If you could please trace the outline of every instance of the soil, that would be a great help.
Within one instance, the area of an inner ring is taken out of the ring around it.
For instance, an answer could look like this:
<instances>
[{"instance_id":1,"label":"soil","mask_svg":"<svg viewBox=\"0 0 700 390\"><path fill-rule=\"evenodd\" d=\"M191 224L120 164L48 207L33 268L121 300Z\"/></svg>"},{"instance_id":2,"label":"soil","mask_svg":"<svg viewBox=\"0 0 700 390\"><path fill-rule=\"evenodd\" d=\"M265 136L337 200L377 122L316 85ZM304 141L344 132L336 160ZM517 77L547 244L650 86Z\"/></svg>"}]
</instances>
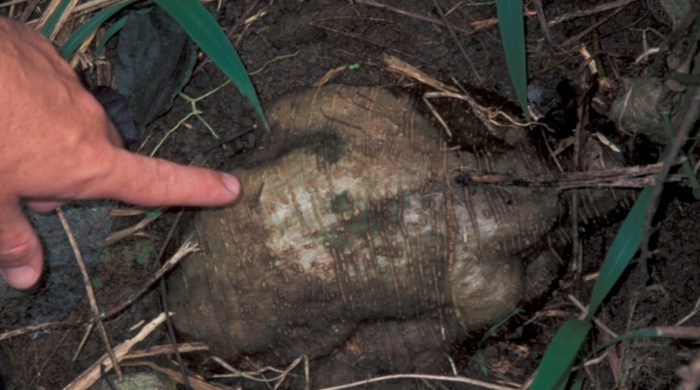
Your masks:
<instances>
[{"instance_id":1,"label":"soil","mask_svg":"<svg viewBox=\"0 0 700 390\"><path fill-rule=\"evenodd\" d=\"M380 57L385 53L398 57L444 83L482 88L517 102L504 60L499 31L496 25L473 31L472 23L496 18L495 4L460 2L453 0L385 0L381 3L418 15L439 20L441 8L465 51L465 57L447 27L378 7L338 0L296 1L225 1L217 11L215 2L207 4L230 36L247 70L261 70L251 76L263 107L284 94L309 88L333 68L346 67L328 82L353 85L378 85L407 90L418 98L429 89L412 80L387 71ZM598 317L619 334L638 328L672 325L692 311L700 294L700 269L695 262L700 249L700 204L689 201L685 190L667 190L668 197L655 240L654 256L648 261L646 289L640 289L639 264L632 265L606 301ZM562 320L580 313L568 296L587 302L594 281L586 277L597 272L619 226L613 225L584 235L581 268L571 266L546 296L495 331L483 346L487 376L477 360L475 339L467 339L454 346L451 357L459 375L495 382L525 383L532 374ZM647 67L634 61L647 47L656 47L672 28L652 16L645 2L635 2L600 25L595 34L587 34L571 43L557 48L545 39L535 16L526 18L529 83L544 93L544 102L554 98L556 85L565 77L584 84L590 75L579 52L580 44L595 53L594 41L600 45L601 61L608 76L649 76ZM71 327L0 342L5 361L11 362L12 379L7 382L9 388L63 388L105 352L97 331L91 331L76 360L72 360L86 332L85 327ZM674 371L694 357L696 346L674 339L636 339L623 342L608 357L584 370L597 388L661 389L674 387L679 382ZM101 308L112 308L129 296L160 266L154 259L179 209L171 209L145 229L145 235L128 237L108 249L94 278L100 280L96 298ZM230 84L197 103L201 116L222 139L259 123L252 105ZM190 118L165 141L156 156L187 164L216 140L200 120ZM134 336L128 329L138 321L151 319L162 310L157 289L152 289L135 303L105 323L112 346ZM191 111L190 104L178 97L171 111L148 127L148 137L139 150L148 154L173 126ZM183 92L192 97L201 96L227 81L220 71L201 56L195 74ZM550 29L553 41L559 45L612 14L603 13L558 24ZM250 136L212 151L206 165L223 170L234 155L243 155L255 142ZM544 0L546 19L606 3L602 1ZM441 98L435 104L454 129L466 126L466 103ZM196 358L187 362L189 368L204 375L223 371ZM90 317L86 299L66 320L79 321ZM187 209L173 236L181 238L195 209ZM166 343L165 333L157 331L138 347ZM589 351L607 340L595 329L586 347ZM137 223L142 217L118 218L115 230ZM226 384L252 387L249 380L236 379ZM692 317L683 325L700 326L700 319ZM177 248L173 239L166 252L166 257ZM256 15L255 22L246 25L243 20ZM431 381L426 387L444 386ZM407 386L407 380L396 385Z\"/></svg>"}]
</instances>

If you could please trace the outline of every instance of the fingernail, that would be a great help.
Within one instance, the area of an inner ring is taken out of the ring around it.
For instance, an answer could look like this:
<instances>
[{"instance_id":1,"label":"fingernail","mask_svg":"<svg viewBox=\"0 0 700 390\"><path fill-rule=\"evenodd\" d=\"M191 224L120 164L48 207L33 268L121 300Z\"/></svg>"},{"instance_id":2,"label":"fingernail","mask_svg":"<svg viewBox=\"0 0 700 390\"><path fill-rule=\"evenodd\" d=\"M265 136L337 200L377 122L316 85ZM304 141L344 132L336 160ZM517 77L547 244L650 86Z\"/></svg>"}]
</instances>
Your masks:
<instances>
[{"instance_id":1,"label":"fingernail","mask_svg":"<svg viewBox=\"0 0 700 390\"><path fill-rule=\"evenodd\" d=\"M0 269L0 273L7 282L9 284L13 287L19 289L26 289L32 287L38 279L35 269L32 266L26 265L24 266L10 268Z\"/></svg>"},{"instance_id":2,"label":"fingernail","mask_svg":"<svg viewBox=\"0 0 700 390\"><path fill-rule=\"evenodd\" d=\"M221 179L224 185L226 186L229 191L238 195L240 191L240 184L238 180L238 179L231 175L225 173L221 173Z\"/></svg>"}]
</instances>

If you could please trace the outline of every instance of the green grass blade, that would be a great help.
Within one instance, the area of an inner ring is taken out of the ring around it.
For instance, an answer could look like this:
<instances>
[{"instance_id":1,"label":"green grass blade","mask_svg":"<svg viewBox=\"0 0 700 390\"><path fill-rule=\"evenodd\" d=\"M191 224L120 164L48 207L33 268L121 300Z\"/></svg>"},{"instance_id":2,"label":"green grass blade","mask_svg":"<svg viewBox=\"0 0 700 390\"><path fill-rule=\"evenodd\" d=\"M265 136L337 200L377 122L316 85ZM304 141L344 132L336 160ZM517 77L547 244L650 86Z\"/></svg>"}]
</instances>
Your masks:
<instances>
[{"instance_id":1,"label":"green grass blade","mask_svg":"<svg viewBox=\"0 0 700 390\"><path fill-rule=\"evenodd\" d=\"M496 3L500 32L508 69L520 104L526 119L529 123L531 120L527 106L527 76L523 8L522 0L497 0Z\"/></svg>"},{"instance_id":2,"label":"green grass blade","mask_svg":"<svg viewBox=\"0 0 700 390\"><path fill-rule=\"evenodd\" d=\"M99 56L107 42L120 30L122 29L127 19L128 15L125 15L113 23L106 31L98 43L93 53L95 56ZM135 11L140 14L146 14L151 12L152 8L147 8Z\"/></svg>"},{"instance_id":3,"label":"green grass blade","mask_svg":"<svg viewBox=\"0 0 700 390\"><path fill-rule=\"evenodd\" d=\"M514 310L505 318L500 321L496 324L492 326L487 330L479 341L477 347L476 356L481 368L482 373L486 376L488 376L488 369L485 363L485 357L483 353L482 346L485 341L499 328L509 320L515 315L519 314L525 310L519 307Z\"/></svg>"},{"instance_id":4,"label":"green grass blade","mask_svg":"<svg viewBox=\"0 0 700 390\"><path fill-rule=\"evenodd\" d=\"M570 390L582 390L585 378L585 376L583 375L578 375L575 381L572 385Z\"/></svg>"},{"instance_id":5,"label":"green grass blade","mask_svg":"<svg viewBox=\"0 0 700 390\"><path fill-rule=\"evenodd\" d=\"M571 318L564 322L549 345L541 362L531 387L532 390L552 390L562 388L568 379L570 371L579 350L592 326L591 321Z\"/></svg>"},{"instance_id":6,"label":"green grass blade","mask_svg":"<svg viewBox=\"0 0 700 390\"><path fill-rule=\"evenodd\" d=\"M101 26L104 22L125 7L135 2L137 0L126 0L126 1L118 3L101 11L78 28L59 49L61 56L65 58L69 58L91 34Z\"/></svg>"},{"instance_id":7,"label":"green grass blade","mask_svg":"<svg viewBox=\"0 0 700 390\"><path fill-rule=\"evenodd\" d=\"M604 343L598 347L588 355L587 359L591 358L601 352L606 348L627 339L636 338L666 338L690 340L700 340L700 330L696 327L671 326L669 327L659 327L638 329L625 334L620 335Z\"/></svg>"},{"instance_id":8,"label":"green grass blade","mask_svg":"<svg viewBox=\"0 0 700 390\"><path fill-rule=\"evenodd\" d=\"M601 303L613 287L635 254L642 240L642 227L644 223L646 210L653 187L645 187L637 199L627 216L607 253L593 288L588 308L587 319L592 318Z\"/></svg>"},{"instance_id":9,"label":"green grass blade","mask_svg":"<svg viewBox=\"0 0 700 390\"><path fill-rule=\"evenodd\" d=\"M687 177L692 189L692 192L696 200L700 200L700 183L697 177L693 172L693 168L688 160L685 160L680 168L684 171L683 172ZM665 114L661 115L666 133L671 141L675 136L669 116ZM678 154L683 157L687 157L686 153L681 149Z\"/></svg>"},{"instance_id":10,"label":"green grass blade","mask_svg":"<svg viewBox=\"0 0 700 390\"><path fill-rule=\"evenodd\" d=\"M262 109L251 81L245 68L240 58L217 22L205 7L197 0L154 0L157 4L167 11L183 28L198 45L236 86L251 102L266 128L269 132L269 125Z\"/></svg>"},{"instance_id":11,"label":"green grass blade","mask_svg":"<svg viewBox=\"0 0 700 390\"><path fill-rule=\"evenodd\" d=\"M48 38L51 38L52 35L60 18L65 11L67 7L71 0L62 0L51 15L49 17L44 25L39 32Z\"/></svg>"}]
</instances>

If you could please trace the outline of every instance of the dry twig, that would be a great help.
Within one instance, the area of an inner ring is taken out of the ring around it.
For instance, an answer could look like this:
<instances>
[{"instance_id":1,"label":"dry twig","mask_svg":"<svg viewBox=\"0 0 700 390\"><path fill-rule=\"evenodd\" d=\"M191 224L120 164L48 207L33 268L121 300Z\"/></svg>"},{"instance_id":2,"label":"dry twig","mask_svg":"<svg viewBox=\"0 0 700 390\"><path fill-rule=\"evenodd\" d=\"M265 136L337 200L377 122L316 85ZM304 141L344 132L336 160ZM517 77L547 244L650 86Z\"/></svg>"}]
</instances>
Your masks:
<instances>
[{"instance_id":1,"label":"dry twig","mask_svg":"<svg viewBox=\"0 0 700 390\"><path fill-rule=\"evenodd\" d=\"M566 21L582 17L590 16L599 13L615 9L620 9L638 0L619 0L613 2L597 6L584 10L565 14L553 19L547 23L549 27L559 24Z\"/></svg>"},{"instance_id":2,"label":"dry twig","mask_svg":"<svg viewBox=\"0 0 700 390\"><path fill-rule=\"evenodd\" d=\"M451 24L447 20L445 15L437 1L438 0L432 0L434 5L441 17L444 23L451 35L463 56L472 69L478 81L482 83L482 79L475 67L470 58L467 54L460 41L457 37Z\"/></svg>"},{"instance_id":3,"label":"dry twig","mask_svg":"<svg viewBox=\"0 0 700 390\"><path fill-rule=\"evenodd\" d=\"M416 19L443 26L447 26L445 22L435 18L414 13L406 11L405 10L393 7L371 0L355 0L355 4L360 4L388 10L389 11ZM453 29L460 32L468 35L473 34L474 31L467 30L456 26L452 26Z\"/></svg>"},{"instance_id":4,"label":"dry twig","mask_svg":"<svg viewBox=\"0 0 700 390\"><path fill-rule=\"evenodd\" d=\"M190 253L197 251L200 248L189 240L185 242L171 258L161 266L161 268L146 281L142 284L140 288L125 301L114 307L95 317L93 321L110 317L132 304L138 298L166 273L179 263L180 260Z\"/></svg>"},{"instance_id":5,"label":"dry twig","mask_svg":"<svg viewBox=\"0 0 700 390\"><path fill-rule=\"evenodd\" d=\"M412 374L397 374L378 377L343 385L319 389L322 390L338 390L362 386L367 384L390 380L403 379L415 379L462 383L478 386L486 389L501 390L512 390L519 387L508 387L460 376L444 376L434 375Z\"/></svg>"},{"instance_id":6,"label":"dry twig","mask_svg":"<svg viewBox=\"0 0 700 390\"><path fill-rule=\"evenodd\" d=\"M602 169L576 172L522 176L500 173L461 171L463 175L460 181L467 183L514 186L553 187L563 190L582 188L639 188L649 185L657 184L658 179L656 175L662 168L662 163L650 164L652 165ZM666 182L677 182L683 179L683 175L671 175L666 178Z\"/></svg>"},{"instance_id":7,"label":"dry twig","mask_svg":"<svg viewBox=\"0 0 700 390\"><path fill-rule=\"evenodd\" d=\"M99 309L92 289L92 285L79 248L69 225L61 208L57 207L57 214L67 235L75 256L82 275L88 298L94 317L99 315ZM110 344L104 325L101 320L98 320L97 324L101 338L105 346L106 351L110 358L119 379L121 382L122 376L121 371L118 365L118 361Z\"/></svg>"},{"instance_id":8,"label":"dry twig","mask_svg":"<svg viewBox=\"0 0 700 390\"><path fill-rule=\"evenodd\" d=\"M106 370L112 369L112 365L106 353L72 382L63 390L80 390L87 389L99 379L100 375L100 368L103 364ZM113 349L117 360L121 360L135 344L143 340L165 320L165 313L161 313L159 316L143 327L139 333L134 337L120 344Z\"/></svg>"}]
</instances>

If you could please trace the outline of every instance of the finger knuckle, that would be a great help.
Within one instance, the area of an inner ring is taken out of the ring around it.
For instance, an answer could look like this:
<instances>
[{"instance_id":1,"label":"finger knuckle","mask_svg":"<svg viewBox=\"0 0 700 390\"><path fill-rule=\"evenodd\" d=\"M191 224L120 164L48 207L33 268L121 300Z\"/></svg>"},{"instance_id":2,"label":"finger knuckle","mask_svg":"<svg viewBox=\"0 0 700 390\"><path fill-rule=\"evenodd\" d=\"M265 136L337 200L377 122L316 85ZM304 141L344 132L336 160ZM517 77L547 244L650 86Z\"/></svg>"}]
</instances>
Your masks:
<instances>
[{"instance_id":1,"label":"finger knuckle","mask_svg":"<svg viewBox=\"0 0 700 390\"><path fill-rule=\"evenodd\" d=\"M25 262L27 258L33 255L37 249L37 243L35 239L28 235L22 235L19 237L14 239L8 244L0 244L0 261L6 266L11 266Z\"/></svg>"}]
</instances>

